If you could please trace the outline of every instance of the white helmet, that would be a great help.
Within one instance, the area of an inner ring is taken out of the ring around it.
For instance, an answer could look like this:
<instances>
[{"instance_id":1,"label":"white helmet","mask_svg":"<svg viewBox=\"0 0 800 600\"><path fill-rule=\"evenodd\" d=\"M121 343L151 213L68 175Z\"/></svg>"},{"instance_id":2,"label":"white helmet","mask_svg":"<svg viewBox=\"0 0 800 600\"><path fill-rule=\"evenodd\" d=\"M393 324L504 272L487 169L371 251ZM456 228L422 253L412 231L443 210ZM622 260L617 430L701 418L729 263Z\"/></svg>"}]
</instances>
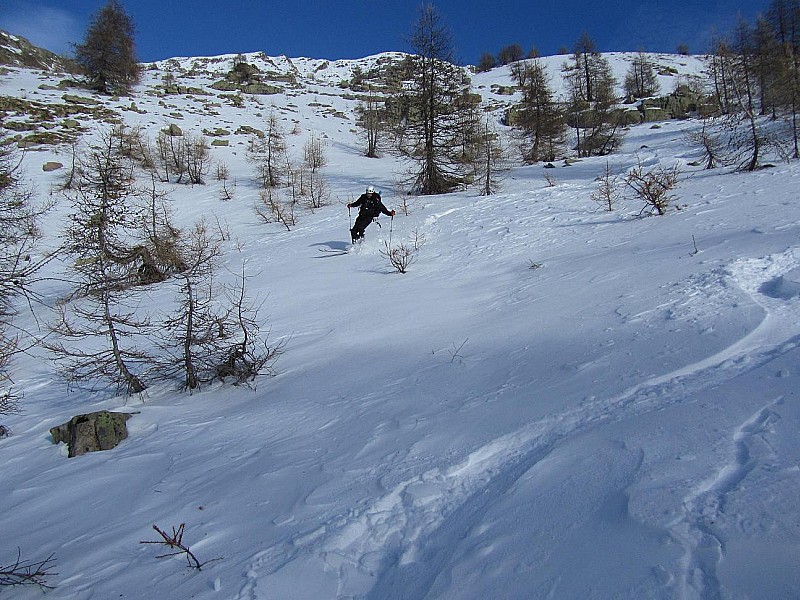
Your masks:
<instances>
[{"instance_id":1,"label":"white helmet","mask_svg":"<svg viewBox=\"0 0 800 600\"><path fill-rule=\"evenodd\" d=\"M371 185L366 188L366 193L371 194L375 193L375 188Z\"/></svg>"}]
</instances>

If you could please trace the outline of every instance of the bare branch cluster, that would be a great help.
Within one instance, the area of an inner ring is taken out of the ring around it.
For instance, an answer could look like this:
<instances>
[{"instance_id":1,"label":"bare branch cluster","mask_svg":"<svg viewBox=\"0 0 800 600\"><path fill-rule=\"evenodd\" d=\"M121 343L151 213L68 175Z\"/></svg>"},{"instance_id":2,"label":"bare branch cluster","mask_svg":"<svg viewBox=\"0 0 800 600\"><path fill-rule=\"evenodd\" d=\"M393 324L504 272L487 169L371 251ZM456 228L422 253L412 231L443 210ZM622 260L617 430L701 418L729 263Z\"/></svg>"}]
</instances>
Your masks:
<instances>
[{"instance_id":1,"label":"bare branch cluster","mask_svg":"<svg viewBox=\"0 0 800 600\"><path fill-rule=\"evenodd\" d=\"M325 138L313 132L303 147L303 161L297 165L293 164L288 152L284 134L274 109L269 114L265 133L255 135L251 138L247 157L255 166L256 176L261 188L258 201L254 204L254 210L259 218L266 223L279 223L289 230L296 225L298 208L302 206L311 211L330 204L330 188L322 174L322 169L327 163Z\"/></svg>"},{"instance_id":2,"label":"bare branch cluster","mask_svg":"<svg viewBox=\"0 0 800 600\"><path fill-rule=\"evenodd\" d=\"M451 355L451 364L456 362L463 363L464 356L460 352L469 340L467 337L457 348L454 342L452 344L453 350L448 350Z\"/></svg>"},{"instance_id":3,"label":"bare branch cluster","mask_svg":"<svg viewBox=\"0 0 800 600\"><path fill-rule=\"evenodd\" d=\"M316 172L327 164L326 148L327 146L325 139L316 133L312 133L303 148L304 164L312 173Z\"/></svg>"},{"instance_id":4,"label":"bare branch cluster","mask_svg":"<svg viewBox=\"0 0 800 600\"><path fill-rule=\"evenodd\" d=\"M0 390L0 415L16 414L20 412L20 404L19 406L20 397L11 387Z\"/></svg>"},{"instance_id":5,"label":"bare branch cluster","mask_svg":"<svg viewBox=\"0 0 800 600\"><path fill-rule=\"evenodd\" d=\"M327 163L326 149L327 145L324 138L313 132L304 146L303 152L304 156L304 161L299 173L291 179L293 188L298 180L300 184L299 195L307 208L312 211L330 204L330 187L322 176L321 170Z\"/></svg>"},{"instance_id":6,"label":"bare branch cluster","mask_svg":"<svg viewBox=\"0 0 800 600\"><path fill-rule=\"evenodd\" d=\"M248 158L255 166L256 174L262 189L278 187L286 184L288 158L284 132L281 126L276 111L272 108L267 118L265 131L252 136L249 142L248 151Z\"/></svg>"},{"instance_id":7,"label":"bare branch cluster","mask_svg":"<svg viewBox=\"0 0 800 600\"><path fill-rule=\"evenodd\" d=\"M384 101L371 91L366 99L358 104L356 108L356 123L359 128L360 135L365 144L364 155L369 158L378 158L382 149L387 145L384 138L389 129L389 119Z\"/></svg>"},{"instance_id":8,"label":"bare branch cluster","mask_svg":"<svg viewBox=\"0 0 800 600\"><path fill-rule=\"evenodd\" d=\"M55 558L53 553L43 560L36 561L22 560L21 552L18 548L17 559L8 565L0 566L0 587L6 586L33 585L37 585L43 588L51 589L52 587L47 584L47 578L58 574L51 570L55 563Z\"/></svg>"},{"instance_id":9,"label":"bare branch cluster","mask_svg":"<svg viewBox=\"0 0 800 600\"><path fill-rule=\"evenodd\" d=\"M284 226L288 231L297 224L295 212L297 204L290 195L287 195L283 190L271 187L259 190L259 201L254 205L254 210L259 218L265 223L278 223Z\"/></svg>"},{"instance_id":10,"label":"bare branch cluster","mask_svg":"<svg viewBox=\"0 0 800 600\"><path fill-rule=\"evenodd\" d=\"M619 185L619 178L612 170L607 160L603 173L597 178L598 184L597 188L591 195L591 199L601 206L606 211L613 211L621 196Z\"/></svg>"},{"instance_id":11,"label":"bare branch cluster","mask_svg":"<svg viewBox=\"0 0 800 600\"><path fill-rule=\"evenodd\" d=\"M680 171L677 164L671 167L665 167L660 164L648 169L640 163L632 169L624 177L624 183L633 193L636 198L644 202L644 206L640 214L652 209L659 215L665 215L668 207L676 199L672 191L677 185L679 181Z\"/></svg>"},{"instance_id":12,"label":"bare branch cluster","mask_svg":"<svg viewBox=\"0 0 800 600\"><path fill-rule=\"evenodd\" d=\"M154 524L153 529L161 536L162 540L150 541L140 541L140 544L164 546L170 550L164 554L159 555L155 558L165 558L175 556L184 555L190 567L200 570L205 563L201 563L188 546L183 543L183 538L185 527L185 523L181 523L177 528L173 526L171 535Z\"/></svg>"},{"instance_id":13,"label":"bare branch cluster","mask_svg":"<svg viewBox=\"0 0 800 600\"><path fill-rule=\"evenodd\" d=\"M199 184L203 185L211 165L211 155L207 140L205 136L193 133L185 133L172 130L163 130L157 135L154 155L151 153L148 161L162 182L169 182L174 176L177 183Z\"/></svg>"},{"instance_id":14,"label":"bare branch cluster","mask_svg":"<svg viewBox=\"0 0 800 600\"><path fill-rule=\"evenodd\" d=\"M725 149L719 131L714 131L712 120L704 117L701 129L688 132L686 136L689 143L700 148L703 154L704 167L706 170L713 169L721 164L726 164Z\"/></svg>"},{"instance_id":15,"label":"bare branch cluster","mask_svg":"<svg viewBox=\"0 0 800 600\"><path fill-rule=\"evenodd\" d=\"M417 254L424 243L424 236L420 235L417 231L414 231L412 240L408 243L403 243L394 246L388 241L385 242L385 248L379 251L381 256L386 259L396 272L403 274L407 272L410 265L415 261Z\"/></svg>"},{"instance_id":16,"label":"bare branch cluster","mask_svg":"<svg viewBox=\"0 0 800 600\"><path fill-rule=\"evenodd\" d=\"M20 339L28 334L14 326L20 300L27 303L29 309L33 312L33 304L40 299L33 289L37 274L57 254L56 250L41 254L37 243L40 236L38 225L39 219L53 206L52 202L38 204L34 202L32 188L23 180L22 157L12 146L0 144L0 415L18 411L20 396L10 386L12 382L9 371L11 358L25 348Z\"/></svg>"},{"instance_id":17,"label":"bare branch cluster","mask_svg":"<svg viewBox=\"0 0 800 600\"><path fill-rule=\"evenodd\" d=\"M230 172L226 163L222 162L218 162L216 166L215 179L221 183L222 187L220 191L220 199L224 201L228 201L233 199L236 186L236 180L231 181Z\"/></svg>"},{"instance_id":18,"label":"bare branch cluster","mask_svg":"<svg viewBox=\"0 0 800 600\"><path fill-rule=\"evenodd\" d=\"M213 275L220 252L220 239L211 238L203 224L198 224L190 239L192 263L180 276L179 302L177 308L166 320L161 329L159 345L167 356L160 361L158 371L167 379L181 378L185 389L194 390L214 380L228 381L236 385L250 382L260 373L272 374L271 366L282 352L283 345L269 346L265 336L261 336L258 315L260 307L249 301L246 292L246 277L243 270L237 286L226 288L214 285Z\"/></svg>"},{"instance_id":19,"label":"bare branch cluster","mask_svg":"<svg viewBox=\"0 0 800 600\"><path fill-rule=\"evenodd\" d=\"M238 286L226 291L228 303L232 308L230 326L233 342L228 342L221 350L221 355L217 361L214 378L223 381L232 381L234 385L243 384L253 380L256 376L262 373L272 374L271 366L283 351L283 344L269 346L265 336L260 335L260 326L257 316L261 306L248 299L246 292L246 278L243 267Z\"/></svg>"}]
</instances>

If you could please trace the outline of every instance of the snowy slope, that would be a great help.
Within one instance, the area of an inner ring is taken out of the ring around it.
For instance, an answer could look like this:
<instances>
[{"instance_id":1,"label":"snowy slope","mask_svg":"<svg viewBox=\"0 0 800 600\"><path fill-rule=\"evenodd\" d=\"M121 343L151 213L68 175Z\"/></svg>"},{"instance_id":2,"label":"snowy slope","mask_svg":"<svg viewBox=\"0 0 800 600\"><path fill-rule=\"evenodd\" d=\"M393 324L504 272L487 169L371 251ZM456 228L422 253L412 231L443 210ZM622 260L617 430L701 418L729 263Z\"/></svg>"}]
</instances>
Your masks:
<instances>
[{"instance_id":1,"label":"snowy slope","mask_svg":"<svg viewBox=\"0 0 800 600\"><path fill-rule=\"evenodd\" d=\"M175 121L185 130L261 126L273 101L285 124L296 157L311 132L327 136L328 175L335 204L301 216L293 231L259 222L251 209L258 192L245 156L246 136L230 134L230 147L213 148L238 182L232 202L219 200L219 184L168 187L176 220L187 226L201 216L226 225L233 237L224 258L233 273L247 263L250 294L261 296L272 339L287 342L274 377L257 379L254 389L215 387L190 396L162 384L130 399L67 391L42 353L19 360L14 381L25 391L24 414L1 418L14 434L0 441L0 564L54 553L57 563L46 597L70 599L151 598L236 599L731 598L776 599L800 597L800 464L798 389L800 354L800 219L797 214L800 167L792 163L746 175L688 167L698 156L683 138L692 120L634 127L610 165L619 173L636 164L681 164L680 209L664 217L636 218L642 206L629 199L617 212L603 212L589 199L607 159L589 159L550 172L556 184L548 187L541 166L515 167L498 195L480 198L472 191L412 201L410 213L368 228L364 245L344 257L318 250L341 247L348 238L347 203L369 182L380 188L390 209L401 203L393 188L401 167L393 158L363 159L353 133L353 101L338 85L354 65L271 58L277 69L296 69L301 85L275 97L247 98L242 110L215 98L148 95L164 71L151 70L135 97L106 103L139 110L123 112L126 122L155 131ZM65 447L52 445L48 429L73 415L103 408L132 411L130 438L112 451L67 459ZM186 522L185 541L206 566L191 570L181 557L158 560L151 524L168 528ZM0 93L59 103L62 92L37 87L47 76L14 69L0 78ZM396 245L419 233L426 241L406 275L397 274L378 253L390 236ZM25 167L42 195L57 185L58 173L41 173L41 163L60 156L46 151L27 153ZM492 84L510 85L506 68L475 77L475 85L489 98ZM44 595L36 588L0 589L0 596L27 599ZM55 237L67 206L62 198L45 231ZM65 292L64 284L48 283L42 291L50 303ZM206 85L220 74L186 76L189 85ZM153 290L151 304L161 307L167 294Z\"/></svg>"}]
</instances>

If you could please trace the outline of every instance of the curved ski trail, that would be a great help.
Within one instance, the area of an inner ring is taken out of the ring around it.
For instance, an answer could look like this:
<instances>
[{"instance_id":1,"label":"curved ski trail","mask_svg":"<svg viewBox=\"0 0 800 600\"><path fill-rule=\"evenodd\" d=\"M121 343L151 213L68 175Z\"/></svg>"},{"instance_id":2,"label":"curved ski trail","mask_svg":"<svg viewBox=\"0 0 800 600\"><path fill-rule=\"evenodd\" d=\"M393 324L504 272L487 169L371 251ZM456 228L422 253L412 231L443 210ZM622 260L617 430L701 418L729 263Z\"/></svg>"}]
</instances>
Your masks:
<instances>
[{"instance_id":1,"label":"curved ski trail","mask_svg":"<svg viewBox=\"0 0 800 600\"><path fill-rule=\"evenodd\" d=\"M737 428L732 439L731 461L722 466L717 473L702 483L684 499L684 514L672 526L674 536L684 548L684 556L681 564L682 576L679 587L682 599L697 598L722 598L722 591L717 575L717 566L724 556L724 540L717 531L715 525L721 515L725 513L726 497L739 486L756 466L759 460L752 448L754 439L766 431L780 418L772 409L783 402L781 397L759 410Z\"/></svg>"},{"instance_id":2,"label":"curved ski trail","mask_svg":"<svg viewBox=\"0 0 800 600\"><path fill-rule=\"evenodd\" d=\"M359 598L426 597L453 550L453 546L509 488L560 444L595 427L694 400L698 392L765 363L800 343L785 336L800 336L797 311L800 298L765 298L763 287L799 265L793 251L763 259L738 261L730 275L766 311L763 322L745 337L715 355L672 372L649 379L612 398L598 398L527 425L478 448L459 464L437 467L399 483L383 496L331 519L284 544L262 551L253 558L238 600L270 598L270 577L287 568L305 581L311 572L335 573L337 598ZM685 548L678 585L684 598L712 598L720 595L715 573L722 552L721 543L707 523L723 508L726 494L737 486L754 467L749 442L772 421L774 401L749 418L733 435L733 458L684 499L684 514L671 525L671 534Z\"/></svg>"}]
</instances>

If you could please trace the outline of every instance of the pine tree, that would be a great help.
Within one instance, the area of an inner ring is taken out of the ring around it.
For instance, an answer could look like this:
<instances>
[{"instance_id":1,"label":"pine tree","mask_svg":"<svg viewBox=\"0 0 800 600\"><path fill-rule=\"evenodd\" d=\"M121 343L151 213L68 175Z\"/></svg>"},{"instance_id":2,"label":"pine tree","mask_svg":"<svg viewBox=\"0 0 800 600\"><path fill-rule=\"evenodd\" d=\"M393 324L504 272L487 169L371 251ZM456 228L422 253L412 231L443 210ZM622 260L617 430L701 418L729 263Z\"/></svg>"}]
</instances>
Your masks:
<instances>
[{"instance_id":1,"label":"pine tree","mask_svg":"<svg viewBox=\"0 0 800 600\"><path fill-rule=\"evenodd\" d=\"M632 61L626 74L624 84L625 91L628 96L638 99L654 96L658 94L660 90L660 85L652 62L645 53L640 52Z\"/></svg>"},{"instance_id":2,"label":"pine tree","mask_svg":"<svg viewBox=\"0 0 800 600\"><path fill-rule=\"evenodd\" d=\"M129 204L134 193L132 185L133 173L131 165L119 155L119 128L103 134L81 162L80 180L71 193L74 208L65 233L66 251L72 258L72 277L78 283L70 302L61 305L59 319L50 327L56 338L44 345L55 354L56 362L63 366L63 374L70 383L87 382L91 388L105 381L129 393L143 392L147 386L141 376L151 357L130 340L139 339L147 330L147 320L138 318L136 307L141 304L140 291L132 289L138 281L140 252L129 244L132 223L141 222L141 215L132 215Z\"/></svg>"},{"instance_id":3,"label":"pine tree","mask_svg":"<svg viewBox=\"0 0 800 600\"><path fill-rule=\"evenodd\" d=\"M709 72L713 87L717 105L717 111L723 115L730 112L731 102L729 89L731 89L730 76L731 52L726 41L719 39L714 39L712 44L713 48L709 68Z\"/></svg>"},{"instance_id":4,"label":"pine tree","mask_svg":"<svg viewBox=\"0 0 800 600\"><path fill-rule=\"evenodd\" d=\"M248 149L248 159L256 165L257 176L263 189L279 187L286 183L288 175L288 162L285 135L274 106L267 115L266 130L263 134L254 135L251 139Z\"/></svg>"},{"instance_id":5,"label":"pine tree","mask_svg":"<svg viewBox=\"0 0 800 600\"><path fill-rule=\"evenodd\" d=\"M507 170L507 153L502 143L502 139L490 121L484 117L480 127L481 132L479 144L479 151L476 157L476 181L480 186L480 194L487 196L496 193L500 186L500 178L503 171Z\"/></svg>"},{"instance_id":6,"label":"pine tree","mask_svg":"<svg viewBox=\"0 0 800 600\"><path fill-rule=\"evenodd\" d=\"M522 60L524 53L522 47L518 44L512 44L505 47L498 53L498 62L502 65L507 65Z\"/></svg>"},{"instance_id":7,"label":"pine tree","mask_svg":"<svg viewBox=\"0 0 800 600\"><path fill-rule=\"evenodd\" d=\"M140 79L140 70L135 53L134 32L134 24L117 0L110 0L93 18L83 43L75 47L75 60L83 67L92 89L108 94L115 93L127 93Z\"/></svg>"},{"instance_id":8,"label":"pine tree","mask_svg":"<svg viewBox=\"0 0 800 600\"><path fill-rule=\"evenodd\" d=\"M522 67L513 71L513 76L522 90L522 99L514 125L520 129L524 138L522 149L523 159L528 163L534 163L541 160L552 161L556 159L557 154L561 152L564 141L565 123L563 111L560 104L555 101L548 74L542 62L536 59L526 61Z\"/></svg>"},{"instance_id":9,"label":"pine tree","mask_svg":"<svg viewBox=\"0 0 800 600\"><path fill-rule=\"evenodd\" d=\"M581 36L575 45L573 56L573 89L582 100L590 103L596 100L595 86L596 80L593 74L596 70L593 65L595 58L599 56L595 42L585 31Z\"/></svg>"},{"instance_id":10,"label":"pine tree","mask_svg":"<svg viewBox=\"0 0 800 600\"><path fill-rule=\"evenodd\" d=\"M764 17L759 17L752 32L752 40L754 56L754 67L756 74L760 111L761 116L771 114L775 117L777 113L777 97L782 76L781 69L782 65L779 59L779 49L770 24Z\"/></svg>"},{"instance_id":11,"label":"pine tree","mask_svg":"<svg viewBox=\"0 0 800 600\"><path fill-rule=\"evenodd\" d=\"M417 194L428 195L447 193L466 183L472 165L464 146L465 140L478 140L479 136L475 132L478 122L470 116L475 103L470 93L470 82L462 70L452 64L452 43L450 37L433 5L423 7L410 39L415 55L410 58L411 84L401 102L404 113L398 121L401 125L397 132L399 152L413 164L408 183Z\"/></svg>"},{"instance_id":12,"label":"pine tree","mask_svg":"<svg viewBox=\"0 0 800 600\"><path fill-rule=\"evenodd\" d=\"M774 33L776 42L778 46L777 65L781 76L777 97L777 101L782 110L788 115L792 133L793 158L800 158L800 0L772 0L767 15L767 19Z\"/></svg>"},{"instance_id":13,"label":"pine tree","mask_svg":"<svg viewBox=\"0 0 800 600\"><path fill-rule=\"evenodd\" d=\"M476 68L478 72L486 72L492 69L497 65L497 61L493 54L487 52L480 55L480 59Z\"/></svg>"},{"instance_id":14,"label":"pine tree","mask_svg":"<svg viewBox=\"0 0 800 600\"><path fill-rule=\"evenodd\" d=\"M386 127L386 110L382 103L371 90L365 101L359 103L356 108L357 124L366 147L364 155L370 158L378 158L382 142L382 135L385 131Z\"/></svg>"},{"instance_id":15,"label":"pine tree","mask_svg":"<svg viewBox=\"0 0 800 600\"><path fill-rule=\"evenodd\" d=\"M585 33L577 44L571 63L564 63L562 70L568 92L567 107L567 123L575 130L576 140L575 147L579 156L605 155L615 151L622 141L620 112L614 109L616 82L608 59L595 50L594 42Z\"/></svg>"},{"instance_id":16,"label":"pine tree","mask_svg":"<svg viewBox=\"0 0 800 600\"><path fill-rule=\"evenodd\" d=\"M731 145L735 150L731 159L736 162L741 170L752 171L758 168L761 152L766 144L765 133L758 119L759 109L758 85L759 81L755 48L755 31L741 18L733 35L731 47L733 51L725 57L728 63L730 89L731 109L726 119L726 124L731 136Z\"/></svg>"}]
</instances>

